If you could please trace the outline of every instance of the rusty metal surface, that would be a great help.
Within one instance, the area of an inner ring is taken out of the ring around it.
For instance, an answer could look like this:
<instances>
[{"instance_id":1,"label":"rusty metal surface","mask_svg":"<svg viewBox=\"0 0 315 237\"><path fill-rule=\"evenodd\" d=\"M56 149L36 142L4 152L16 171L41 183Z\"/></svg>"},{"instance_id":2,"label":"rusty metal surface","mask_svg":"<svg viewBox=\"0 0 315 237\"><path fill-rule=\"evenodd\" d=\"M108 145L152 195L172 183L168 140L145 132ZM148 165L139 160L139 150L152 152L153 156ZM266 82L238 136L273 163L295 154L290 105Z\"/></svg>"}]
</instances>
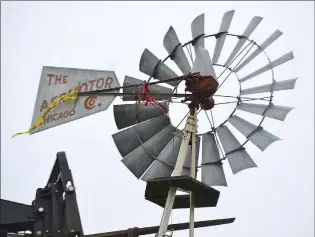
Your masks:
<instances>
[{"instance_id":1,"label":"rusty metal surface","mask_svg":"<svg viewBox=\"0 0 315 237\"><path fill-rule=\"evenodd\" d=\"M48 67L44 66L42 72L37 97L35 104L32 121L32 125L39 117L49 105L55 99L63 94L75 89L80 88L80 92L92 91L109 88L119 87L119 83L116 76L115 72L109 71L90 70L69 68L53 67ZM102 111L107 109L114 99L114 96L81 96L75 101L69 101L65 103L61 102L46 115L45 120L42 125L31 133L35 133L50 128Z\"/></svg>"}]
</instances>

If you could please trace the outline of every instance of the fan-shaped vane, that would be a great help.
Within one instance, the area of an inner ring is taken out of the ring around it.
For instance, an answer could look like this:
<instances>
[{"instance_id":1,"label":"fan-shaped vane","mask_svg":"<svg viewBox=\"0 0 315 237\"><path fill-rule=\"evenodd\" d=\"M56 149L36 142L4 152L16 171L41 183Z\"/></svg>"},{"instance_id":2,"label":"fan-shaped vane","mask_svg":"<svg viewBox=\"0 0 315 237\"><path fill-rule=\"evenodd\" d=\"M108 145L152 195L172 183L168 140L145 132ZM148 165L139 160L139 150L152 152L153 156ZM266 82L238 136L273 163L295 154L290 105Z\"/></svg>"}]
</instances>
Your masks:
<instances>
[{"instance_id":1,"label":"fan-shaped vane","mask_svg":"<svg viewBox=\"0 0 315 237\"><path fill-rule=\"evenodd\" d=\"M184 207L184 197L177 204L175 197L177 187L191 191L190 207L191 211L190 221L193 225L193 207L212 206L208 203L212 200L203 197L210 190L208 186L228 186L222 163L227 160L233 174L257 166L244 146L248 141L262 151L279 138L263 127L262 123L265 118L269 118L283 121L292 108L273 104L272 100L277 91L289 90L294 88L297 78L275 81L273 69L294 58L292 51L271 61L265 50L283 34L278 29L273 33L260 45L249 38L255 30L258 30L262 17L254 16L240 36L229 32L235 11L228 11L222 18L218 33L206 35L205 14L200 15L191 22L192 40L182 44L174 28L170 27L162 41L168 55L163 61L148 49L144 50L140 59L139 70L148 76L147 81L127 76L120 88L114 72L89 72L100 77L96 80L86 81L75 84L75 80L80 80L79 75L89 78L94 76L81 73L76 69L68 70L74 78L67 89L78 87L79 100L59 105L56 107L70 112L43 116L42 127L36 127L35 132L107 109L112 100L101 100L98 104L95 102L96 96L100 97L121 96L124 104L114 105L114 115L117 127L122 130L112 136L122 157L122 161L135 177L149 183L153 180L159 180L156 187L160 188L170 186L167 197L156 196L148 191L148 198L165 207L158 235L160 237L165 233L173 204L179 207ZM174 102L188 104L187 115L189 115L184 129L179 129L177 125L171 123L169 115L169 104ZM216 107L233 102L236 107L221 125L215 126L213 116ZM219 93L223 84L228 82L232 73L238 78L240 89L238 96L224 95ZM210 123L209 130L203 133L197 133L197 118L200 119L199 112L205 113ZM246 73L247 65L251 65L259 55L266 56L266 64ZM236 39L236 44L223 60L224 46L232 38ZM42 100L43 93L39 92L36 107L41 113L46 104ZM47 78L43 73L40 90L57 75L49 74ZM213 38L214 52L209 53L205 46L205 41ZM253 123L245 116L249 113L261 117L260 123ZM167 60L172 60L177 66L179 70L167 67ZM271 70L271 80L266 81L264 77L258 76ZM215 103L218 98L227 98L235 100L224 103ZM185 91L179 93L179 86L181 81L185 82ZM195 180L197 170L201 170L201 182ZM261 81L255 86L245 86L249 81ZM58 68L46 68L45 72L50 73ZM241 143L238 136L243 136L246 141ZM193 236L193 226L190 227L190 236ZM40 112L35 110L33 120ZM190 180L177 177L190 176ZM223 79L224 72L229 74ZM194 59L191 47L194 48ZM269 94L260 98L261 94ZM175 100L182 97L181 101ZM199 152L201 157L199 162Z\"/></svg>"}]
</instances>

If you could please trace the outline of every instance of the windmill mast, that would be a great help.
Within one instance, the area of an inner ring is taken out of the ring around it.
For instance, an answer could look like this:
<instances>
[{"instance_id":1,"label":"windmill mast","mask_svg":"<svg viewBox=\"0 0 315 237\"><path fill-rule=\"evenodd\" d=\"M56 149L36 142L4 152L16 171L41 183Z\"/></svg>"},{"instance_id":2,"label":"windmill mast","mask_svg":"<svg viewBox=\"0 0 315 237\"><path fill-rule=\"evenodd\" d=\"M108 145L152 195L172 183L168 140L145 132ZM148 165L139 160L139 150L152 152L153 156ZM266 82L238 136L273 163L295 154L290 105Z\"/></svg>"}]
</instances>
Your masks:
<instances>
[{"instance_id":1,"label":"windmill mast","mask_svg":"<svg viewBox=\"0 0 315 237\"><path fill-rule=\"evenodd\" d=\"M191 176L195 179L195 148L197 128L196 110L194 108L192 113L188 116L185 127L179 152L174 170L171 176L180 176L182 173L183 167L190 142L191 142L192 153L191 160ZM163 236L167 230L168 225L170 217L172 211L177 189L176 187L170 187L167 198L162 217L157 237L163 237ZM194 195L191 191L190 196L190 222L189 229L190 237L193 237L194 229Z\"/></svg>"},{"instance_id":2,"label":"windmill mast","mask_svg":"<svg viewBox=\"0 0 315 237\"><path fill-rule=\"evenodd\" d=\"M196 178L196 141L197 123L197 114L195 109L194 113L195 121L195 132L192 133L191 144L191 159L190 174L192 178ZM195 200L195 196L193 192L190 192L190 212L189 237L194 237L194 216Z\"/></svg>"}]
</instances>

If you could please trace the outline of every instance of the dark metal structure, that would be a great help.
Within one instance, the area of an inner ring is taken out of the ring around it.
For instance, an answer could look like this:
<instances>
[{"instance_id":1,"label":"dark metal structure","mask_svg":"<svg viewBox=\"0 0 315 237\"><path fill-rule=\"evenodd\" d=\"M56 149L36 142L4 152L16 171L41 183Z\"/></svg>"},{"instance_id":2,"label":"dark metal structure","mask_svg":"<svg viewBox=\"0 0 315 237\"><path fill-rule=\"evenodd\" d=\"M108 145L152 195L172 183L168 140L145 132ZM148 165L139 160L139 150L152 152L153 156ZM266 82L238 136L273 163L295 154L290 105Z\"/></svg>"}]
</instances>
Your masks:
<instances>
[{"instance_id":1,"label":"dark metal structure","mask_svg":"<svg viewBox=\"0 0 315 237\"><path fill-rule=\"evenodd\" d=\"M85 236L92 237L137 237L140 235L153 234L158 231L159 226L146 227L142 228L135 227L124 230L86 235L84 235L79 212L73 178L67 160L65 152L58 152L55 162L47 183L45 187L37 189L35 199L31 205L27 205L6 200L0 199L0 237L15 236L27 236L38 237L42 236L65 237L81 237ZM185 189L197 188L197 193L203 190L200 184L194 185L195 181L189 177L177 177L170 183L166 184L164 180L155 180L149 181L145 195L147 199L153 198L152 201L160 200L161 196L155 197L151 190L156 190L158 195L164 194L169 184ZM219 225L233 223L236 218L229 218L227 219L221 219L195 222L195 228ZM190 223L181 223L169 225L169 229L173 231L178 230L188 229ZM212 198L208 202L215 206L219 196L219 192L211 188L207 188L208 194L214 194ZM189 201L189 197L179 198L179 205L185 207ZM12 233L25 232L30 230L32 234L7 234Z\"/></svg>"},{"instance_id":2,"label":"dark metal structure","mask_svg":"<svg viewBox=\"0 0 315 237\"><path fill-rule=\"evenodd\" d=\"M10 232L31 231L34 236L47 236L49 235L59 237L67 236L71 237L78 236L78 237L83 236L83 232L76 198L75 187L71 172L66 157L65 152L59 152L47 183L45 187L37 189L35 199L32 203L32 205L26 205L5 200L0 199L0 225L1 237Z\"/></svg>"}]
</instances>

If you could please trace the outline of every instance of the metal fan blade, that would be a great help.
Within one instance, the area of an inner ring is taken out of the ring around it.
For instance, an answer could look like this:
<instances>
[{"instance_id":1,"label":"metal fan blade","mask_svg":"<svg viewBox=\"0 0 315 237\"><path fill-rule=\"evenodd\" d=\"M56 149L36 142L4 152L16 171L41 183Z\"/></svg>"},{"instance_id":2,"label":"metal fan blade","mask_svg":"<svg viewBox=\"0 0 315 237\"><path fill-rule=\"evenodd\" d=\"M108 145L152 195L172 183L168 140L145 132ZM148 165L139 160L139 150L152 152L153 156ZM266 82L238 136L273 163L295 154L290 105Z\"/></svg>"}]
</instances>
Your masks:
<instances>
[{"instance_id":1,"label":"metal fan blade","mask_svg":"<svg viewBox=\"0 0 315 237\"><path fill-rule=\"evenodd\" d=\"M273 34L268 37L258 48L235 69L234 72L237 72L245 66L250 62L264 50L269 46L277 39L283 34L280 30L276 30Z\"/></svg>"},{"instance_id":2,"label":"metal fan blade","mask_svg":"<svg viewBox=\"0 0 315 237\"><path fill-rule=\"evenodd\" d=\"M202 160L201 177L201 181L206 184L210 186L227 186L227 184L222 164L220 161L220 157L217 145L215 139L214 134L209 132L209 133L204 134L202 137Z\"/></svg>"},{"instance_id":3,"label":"metal fan blade","mask_svg":"<svg viewBox=\"0 0 315 237\"><path fill-rule=\"evenodd\" d=\"M163 80L177 77L178 75L174 72L166 65L147 49L145 49L141 57L139 67L140 71L156 79L163 81ZM179 83L175 81L171 82L167 82L167 84L169 84L173 86L175 86Z\"/></svg>"},{"instance_id":4,"label":"metal fan blade","mask_svg":"<svg viewBox=\"0 0 315 237\"><path fill-rule=\"evenodd\" d=\"M191 68L189 62L177 36L177 35L173 27L170 27L164 38L163 43L163 44L169 55L171 55L171 58L176 64L183 74L187 74L190 72Z\"/></svg>"},{"instance_id":5,"label":"metal fan blade","mask_svg":"<svg viewBox=\"0 0 315 237\"><path fill-rule=\"evenodd\" d=\"M141 178L141 180L146 181L147 181L150 179L152 179L164 177L170 177L173 171L173 167L169 167L171 166L165 164L159 160L155 160L151 166L149 168L144 174Z\"/></svg>"},{"instance_id":6,"label":"metal fan blade","mask_svg":"<svg viewBox=\"0 0 315 237\"><path fill-rule=\"evenodd\" d=\"M128 154L138 147L143 143L147 141L156 134L170 124L170 121L168 117L164 115L159 116L141 123L112 135L114 141L122 157L126 156Z\"/></svg>"},{"instance_id":7,"label":"metal fan blade","mask_svg":"<svg viewBox=\"0 0 315 237\"><path fill-rule=\"evenodd\" d=\"M208 50L203 48L198 48L198 51L196 51L196 57L193 65L192 72L200 72L201 76L207 76L211 75L214 79L217 79L215 71L213 66L212 65L212 64Z\"/></svg>"},{"instance_id":8,"label":"metal fan blade","mask_svg":"<svg viewBox=\"0 0 315 237\"><path fill-rule=\"evenodd\" d=\"M238 105L237 105L236 109L245 111L251 113L259 115L263 115L270 118L276 119L282 121L284 121L287 115L293 108L294 107L276 106L278 105L269 104L271 105L259 104L242 103Z\"/></svg>"},{"instance_id":9,"label":"metal fan blade","mask_svg":"<svg viewBox=\"0 0 315 237\"><path fill-rule=\"evenodd\" d=\"M172 89L158 85L148 85L148 87L150 91L150 93L159 94L159 93L166 94L172 94ZM143 83L143 80L140 80L132 77L126 76L125 77L123 85L123 86L136 85ZM136 87L131 87L123 88L123 93L137 93L135 92L141 93L142 87L140 86ZM131 95L123 95L123 101L134 101L136 100L135 96ZM171 96L159 95L155 95L154 98L156 100L166 100L171 98Z\"/></svg>"},{"instance_id":10,"label":"metal fan blade","mask_svg":"<svg viewBox=\"0 0 315 237\"><path fill-rule=\"evenodd\" d=\"M172 167L175 167L182 139L183 133L184 132L175 132L174 136L170 142L169 142L165 148L159 155L157 159L166 164ZM191 153L191 146L189 146L187 154L185 160L184 164L184 168L190 169ZM200 143L200 137L197 136L196 141L196 156L195 154L196 160L196 164L198 164L199 151Z\"/></svg>"},{"instance_id":11,"label":"metal fan blade","mask_svg":"<svg viewBox=\"0 0 315 237\"><path fill-rule=\"evenodd\" d=\"M292 51L275 60L271 62L259 69L253 72L246 76L241 79L240 80L241 83L250 79L267 71L278 66L287 62L288 61L292 60L294 57L294 56Z\"/></svg>"},{"instance_id":12,"label":"metal fan blade","mask_svg":"<svg viewBox=\"0 0 315 237\"><path fill-rule=\"evenodd\" d=\"M228 119L229 122L247 138L261 150L265 150L270 144L280 139L274 135L265 130L260 126L258 127L255 125L235 115Z\"/></svg>"},{"instance_id":13,"label":"metal fan blade","mask_svg":"<svg viewBox=\"0 0 315 237\"><path fill-rule=\"evenodd\" d=\"M154 118L163 114L161 110L158 109L151 104L148 104L146 107L144 103L139 103L138 106L138 122L136 121L137 105L135 104L130 104L114 105L114 116L116 124L118 129L122 129L129 126L146 121L147 120ZM166 113L168 113L168 107L167 102L166 102L159 103L162 105L161 109Z\"/></svg>"},{"instance_id":14,"label":"metal fan blade","mask_svg":"<svg viewBox=\"0 0 315 237\"><path fill-rule=\"evenodd\" d=\"M163 151L161 152L157 158L159 160L167 165L171 167L173 167L175 166L179 151L183 134L183 132L179 132L179 131L175 133L174 136L171 140L167 145Z\"/></svg>"},{"instance_id":15,"label":"metal fan blade","mask_svg":"<svg viewBox=\"0 0 315 237\"><path fill-rule=\"evenodd\" d=\"M216 42L213 56L212 61L214 64L217 63L221 53L223 47L225 42L226 36L230 26L235 10L233 10L225 13L222 19L219 31L220 33L220 35L216 38Z\"/></svg>"},{"instance_id":16,"label":"metal fan blade","mask_svg":"<svg viewBox=\"0 0 315 237\"><path fill-rule=\"evenodd\" d=\"M204 14L201 14L194 19L191 24L191 29L193 41L193 45L195 50L195 52L197 52L199 47L204 48L204 30L205 26L204 21Z\"/></svg>"},{"instance_id":17,"label":"metal fan blade","mask_svg":"<svg viewBox=\"0 0 315 237\"><path fill-rule=\"evenodd\" d=\"M245 169L252 168L257 166L255 163L245 150L240 144L235 137L228 128L227 126L222 126L224 127L218 127L217 130L218 135L221 142L230 166L232 170L233 174L235 174Z\"/></svg>"},{"instance_id":18,"label":"metal fan blade","mask_svg":"<svg viewBox=\"0 0 315 237\"><path fill-rule=\"evenodd\" d=\"M238 42L237 43L229 57L224 65L225 67L229 66L229 65L236 55L240 50L247 40L248 36L249 37L259 24L263 18L261 17L256 16L254 17L253 17L249 24L242 35L244 37L239 38Z\"/></svg>"},{"instance_id":19,"label":"metal fan blade","mask_svg":"<svg viewBox=\"0 0 315 237\"><path fill-rule=\"evenodd\" d=\"M278 82L268 84L256 87L245 89L241 91L240 95L256 94L261 93L273 91L277 91L294 89L295 85L296 82L298 78L293 78L295 79L291 79Z\"/></svg>"},{"instance_id":20,"label":"metal fan blade","mask_svg":"<svg viewBox=\"0 0 315 237\"><path fill-rule=\"evenodd\" d=\"M173 136L173 132L175 131L175 127L170 124L155 135L147 141L138 147L133 151L123 158L122 162L126 165L129 170L139 179L143 174L155 160L156 158L165 147L172 138Z\"/></svg>"}]
</instances>

